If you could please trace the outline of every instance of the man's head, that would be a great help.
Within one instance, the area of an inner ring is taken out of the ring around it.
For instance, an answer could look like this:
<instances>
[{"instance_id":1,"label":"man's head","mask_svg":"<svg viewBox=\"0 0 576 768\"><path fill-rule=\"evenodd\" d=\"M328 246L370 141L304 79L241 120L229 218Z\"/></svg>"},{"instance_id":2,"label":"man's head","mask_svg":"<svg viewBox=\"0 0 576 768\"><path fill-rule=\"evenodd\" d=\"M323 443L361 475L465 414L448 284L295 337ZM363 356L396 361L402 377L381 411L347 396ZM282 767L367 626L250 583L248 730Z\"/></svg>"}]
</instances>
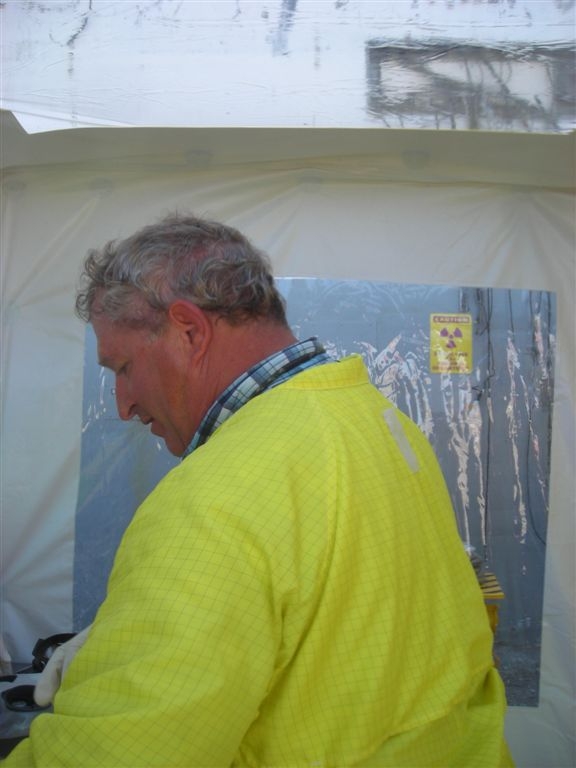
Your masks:
<instances>
[{"instance_id":1,"label":"man's head","mask_svg":"<svg viewBox=\"0 0 576 768\"><path fill-rule=\"evenodd\" d=\"M108 242L101 251L94 250L89 253L84 266L83 282L76 299L77 314L90 323L94 313L104 315L113 322L135 328L146 328L157 331L166 322L168 308L175 299L184 299L207 311L215 313L233 325L253 319L265 319L282 324L286 323L283 301L275 287L268 257L253 246L247 238L235 229L216 222L191 216L171 215L157 223L146 227L120 242Z\"/></svg>"},{"instance_id":2,"label":"man's head","mask_svg":"<svg viewBox=\"0 0 576 768\"><path fill-rule=\"evenodd\" d=\"M118 412L122 419L139 418L155 434L164 439L169 450L177 456L184 452L210 405L237 376L270 354L293 342L294 338L286 322L283 300L275 287L268 258L236 230L218 223L189 216L172 215L120 242L110 242L100 251L91 251L87 257L75 307L79 316L92 323L97 337L100 363L114 371Z\"/></svg>"}]
</instances>

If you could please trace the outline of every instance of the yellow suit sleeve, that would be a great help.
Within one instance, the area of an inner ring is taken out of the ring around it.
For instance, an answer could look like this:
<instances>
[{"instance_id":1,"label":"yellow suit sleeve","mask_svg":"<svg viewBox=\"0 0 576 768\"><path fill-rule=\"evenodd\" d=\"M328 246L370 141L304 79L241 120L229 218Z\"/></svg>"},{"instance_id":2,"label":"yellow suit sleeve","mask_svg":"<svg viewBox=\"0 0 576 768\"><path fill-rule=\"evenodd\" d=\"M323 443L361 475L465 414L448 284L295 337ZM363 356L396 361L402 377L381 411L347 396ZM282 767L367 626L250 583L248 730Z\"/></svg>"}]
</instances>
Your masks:
<instances>
[{"instance_id":1,"label":"yellow suit sleeve","mask_svg":"<svg viewBox=\"0 0 576 768\"><path fill-rule=\"evenodd\" d=\"M278 610L265 579L267 564L256 537L222 509L212 509L196 518L180 497L177 479L162 483L142 506L119 551L109 586L109 594L95 621L89 639L75 659L55 700L55 714L38 717L32 725L34 755L27 741L17 749L8 765L69 766L164 766L223 766L231 764L243 735L256 715L272 674L278 638L275 614Z\"/></svg>"}]
</instances>

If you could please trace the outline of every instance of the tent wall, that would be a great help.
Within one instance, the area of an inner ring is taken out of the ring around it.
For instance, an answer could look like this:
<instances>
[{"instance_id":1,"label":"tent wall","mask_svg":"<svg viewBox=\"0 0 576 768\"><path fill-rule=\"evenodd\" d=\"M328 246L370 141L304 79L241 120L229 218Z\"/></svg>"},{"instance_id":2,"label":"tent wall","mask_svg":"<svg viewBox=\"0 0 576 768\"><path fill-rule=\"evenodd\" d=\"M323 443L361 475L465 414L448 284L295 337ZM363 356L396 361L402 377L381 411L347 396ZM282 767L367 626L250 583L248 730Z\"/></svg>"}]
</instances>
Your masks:
<instances>
[{"instance_id":1,"label":"tent wall","mask_svg":"<svg viewBox=\"0 0 576 768\"><path fill-rule=\"evenodd\" d=\"M153 150L132 158L104 132L56 138L61 158L80 141L89 145L82 163L12 164L5 173L2 196L3 342L2 499L3 633L13 659L26 660L37 637L72 629L74 519L79 481L84 327L73 315L74 288L85 251L127 233L171 210L192 210L238 226L271 255L278 275L547 290L556 292L558 309L551 495L544 608L540 707L511 709L507 725L513 754L519 766L571 767L576 761L574 737L574 634L575 460L574 239L573 142L565 137L518 137L526 154L503 151L480 134L456 172L450 165L450 144L462 148L458 134L439 139L423 153L414 135L388 147L381 134L382 152L370 152L360 142L352 153L345 137L327 143L333 154L309 149L286 158L286 135L265 133L268 147L279 146L280 159L262 158L256 138L238 131L251 162L222 160L222 153L234 154L235 134L231 132L219 151L187 137L192 155L172 151L183 135L166 132ZM142 134L128 132L125 146L138 145ZM505 154L508 171L504 172L498 162ZM542 155L542 147L550 147L549 162Z\"/></svg>"}]
</instances>

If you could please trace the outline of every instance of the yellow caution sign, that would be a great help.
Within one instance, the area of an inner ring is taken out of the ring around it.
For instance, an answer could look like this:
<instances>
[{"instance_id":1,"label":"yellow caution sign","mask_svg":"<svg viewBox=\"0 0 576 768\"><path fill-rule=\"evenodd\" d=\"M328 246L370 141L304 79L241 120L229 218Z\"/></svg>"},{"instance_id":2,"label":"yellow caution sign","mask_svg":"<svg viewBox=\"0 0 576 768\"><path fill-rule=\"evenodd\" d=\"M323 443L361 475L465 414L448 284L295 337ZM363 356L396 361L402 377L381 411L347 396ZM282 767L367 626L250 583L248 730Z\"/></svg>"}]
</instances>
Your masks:
<instances>
[{"instance_id":1,"label":"yellow caution sign","mask_svg":"<svg viewBox=\"0 0 576 768\"><path fill-rule=\"evenodd\" d=\"M435 373L452 373L469 374L472 369L472 316L468 314L444 314L436 313L430 315L430 372Z\"/></svg>"}]
</instances>

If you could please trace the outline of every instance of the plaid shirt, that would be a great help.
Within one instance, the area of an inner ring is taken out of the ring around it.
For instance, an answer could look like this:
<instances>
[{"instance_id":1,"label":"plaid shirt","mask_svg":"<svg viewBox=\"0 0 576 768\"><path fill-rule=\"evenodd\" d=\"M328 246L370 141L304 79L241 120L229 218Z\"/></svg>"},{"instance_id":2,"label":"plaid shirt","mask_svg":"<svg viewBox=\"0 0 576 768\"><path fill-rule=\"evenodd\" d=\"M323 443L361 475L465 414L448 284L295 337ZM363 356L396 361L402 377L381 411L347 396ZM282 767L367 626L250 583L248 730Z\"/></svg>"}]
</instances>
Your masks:
<instances>
[{"instance_id":1,"label":"plaid shirt","mask_svg":"<svg viewBox=\"0 0 576 768\"><path fill-rule=\"evenodd\" d=\"M278 385L302 371L317 365L334 361L315 337L296 343L268 357L245 372L229 385L208 410L192 440L183 455L182 460L192 453L195 449L204 444L218 427L251 399L265 391Z\"/></svg>"}]
</instances>

